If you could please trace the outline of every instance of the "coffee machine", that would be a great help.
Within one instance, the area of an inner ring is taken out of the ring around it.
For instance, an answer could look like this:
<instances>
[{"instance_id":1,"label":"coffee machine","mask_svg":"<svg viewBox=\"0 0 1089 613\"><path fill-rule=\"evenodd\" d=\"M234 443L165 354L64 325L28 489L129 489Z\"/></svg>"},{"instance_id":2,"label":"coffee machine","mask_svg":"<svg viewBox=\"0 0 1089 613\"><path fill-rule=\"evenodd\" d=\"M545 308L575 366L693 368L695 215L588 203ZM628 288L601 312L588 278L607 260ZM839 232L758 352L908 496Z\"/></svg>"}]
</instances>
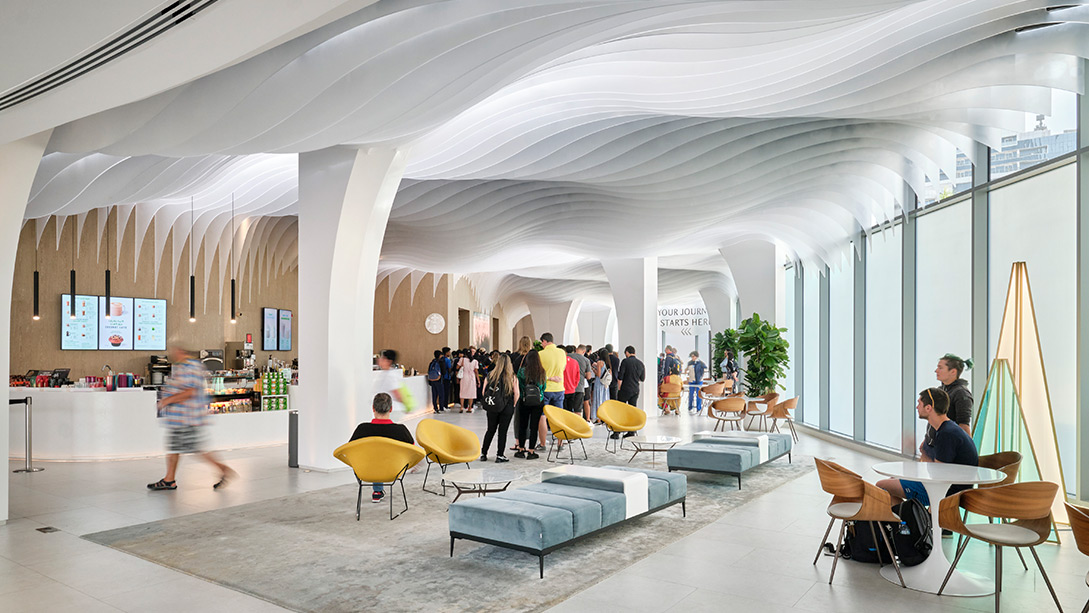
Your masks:
<instances>
[{"instance_id":1,"label":"coffee machine","mask_svg":"<svg viewBox=\"0 0 1089 613\"><path fill-rule=\"evenodd\" d=\"M148 365L148 379L151 386L163 386L166 378L170 375L171 365L167 356L163 355L160 356L152 355Z\"/></svg>"},{"instance_id":2,"label":"coffee machine","mask_svg":"<svg viewBox=\"0 0 1089 613\"><path fill-rule=\"evenodd\" d=\"M255 365L255 357L252 343L236 342L227 342L225 346L224 359L228 367L237 370L252 369Z\"/></svg>"}]
</instances>

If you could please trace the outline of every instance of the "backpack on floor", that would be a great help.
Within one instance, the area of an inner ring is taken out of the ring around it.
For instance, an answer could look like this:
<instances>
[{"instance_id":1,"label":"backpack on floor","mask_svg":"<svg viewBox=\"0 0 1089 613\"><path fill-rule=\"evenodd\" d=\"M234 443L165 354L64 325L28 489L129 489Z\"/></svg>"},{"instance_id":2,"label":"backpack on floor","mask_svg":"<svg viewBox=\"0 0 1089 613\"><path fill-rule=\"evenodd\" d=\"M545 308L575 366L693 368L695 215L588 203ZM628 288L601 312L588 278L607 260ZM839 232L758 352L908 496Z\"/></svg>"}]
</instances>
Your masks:
<instances>
[{"instance_id":1,"label":"backpack on floor","mask_svg":"<svg viewBox=\"0 0 1089 613\"><path fill-rule=\"evenodd\" d=\"M915 566L926 560L933 548L931 528L932 524L930 514L918 500L909 499L892 509L901 519L900 523L855 521L848 523L840 553L843 558L865 563L891 563L881 535L880 530L884 530L902 566ZM832 550L831 543L826 545ZM876 534L877 542L873 541Z\"/></svg>"}]
</instances>

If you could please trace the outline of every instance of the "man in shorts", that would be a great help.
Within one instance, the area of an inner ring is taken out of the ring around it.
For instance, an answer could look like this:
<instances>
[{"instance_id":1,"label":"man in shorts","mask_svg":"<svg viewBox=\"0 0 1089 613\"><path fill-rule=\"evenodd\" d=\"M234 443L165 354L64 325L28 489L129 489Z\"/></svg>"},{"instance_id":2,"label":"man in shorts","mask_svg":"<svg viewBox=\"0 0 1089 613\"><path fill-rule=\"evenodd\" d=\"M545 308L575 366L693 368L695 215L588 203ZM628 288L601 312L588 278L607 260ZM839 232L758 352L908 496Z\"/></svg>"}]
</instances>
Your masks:
<instances>
[{"instance_id":1,"label":"man in shorts","mask_svg":"<svg viewBox=\"0 0 1089 613\"><path fill-rule=\"evenodd\" d=\"M199 454L202 459L217 467L220 472L220 479L213 485L213 489L221 489L226 486L229 480L237 477L237 473L219 460L213 452L205 450L207 416L209 403L205 391L204 369L191 353L178 347L172 347L169 352L172 365L172 373L164 389L164 396L157 404L167 429L166 442L167 449L166 462L166 475L157 482L146 485L151 490L177 490L176 473L181 454Z\"/></svg>"}]
</instances>

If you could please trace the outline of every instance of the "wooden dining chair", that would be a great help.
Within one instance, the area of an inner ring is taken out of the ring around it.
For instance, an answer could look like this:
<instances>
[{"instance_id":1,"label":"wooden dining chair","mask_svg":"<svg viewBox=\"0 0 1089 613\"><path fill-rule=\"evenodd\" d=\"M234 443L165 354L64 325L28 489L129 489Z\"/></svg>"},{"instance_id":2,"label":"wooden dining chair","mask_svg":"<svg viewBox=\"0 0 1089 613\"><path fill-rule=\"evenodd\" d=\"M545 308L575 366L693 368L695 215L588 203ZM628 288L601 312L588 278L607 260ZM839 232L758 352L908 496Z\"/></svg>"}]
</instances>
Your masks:
<instances>
[{"instance_id":1,"label":"wooden dining chair","mask_svg":"<svg viewBox=\"0 0 1089 613\"><path fill-rule=\"evenodd\" d=\"M723 398L727 395L725 382L715 382L699 388L698 394L707 408L707 414L711 416L711 411L710 407L712 403Z\"/></svg>"},{"instance_id":2,"label":"wooden dining chair","mask_svg":"<svg viewBox=\"0 0 1089 613\"><path fill-rule=\"evenodd\" d=\"M991 488L1012 483L1016 481L1023 455L1015 451L1004 451L978 457L978 467L997 470L1005 474L1005 478L1000 482L989 484L978 484L976 488ZM1015 548L1019 559L1026 572L1028 567L1020 548ZM968 513L965 509L962 513L962 521L968 522ZM961 545L965 536L960 534L957 544L958 550ZM989 523L994 523L994 518L988 518Z\"/></svg>"},{"instance_id":3,"label":"wooden dining chair","mask_svg":"<svg viewBox=\"0 0 1089 613\"><path fill-rule=\"evenodd\" d=\"M833 580L846 527L847 521L881 521L899 524L901 519L891 511L892 503L890 493L863 480L861 476L835 463L815 457L816 466L822 489L834 497L827 508L830 520L813 562L816 566L835 521L840 520L841 524L829 581L830 585ZM876 532L880 532L902 587L906 588L894 550L884 530L874 530L872 522L869 526L875 546L878 541Z\"/></svg>"},{"instance_id":4,"label":"wooden dining chair","mask_svg":"<svg viewBox=\"0 0 1089 613\"><path fill-rule=\"evenodd\" d=\"M710 404L708 410L708 416L716 420L714 431L718 431L720 427L725 431L725 424L729 423L732 429L740 429L739 423L744 420L746 408L746 402L744 398L740 397L729 397L717 400Z\"/></svg>"},{"instance_id":5,"label":"wooden dining chair","mask_svg":"<svg viewBox=\"0 0 1089 613\"><path fill-rule=\"evenodd\" d=\"M1075 542L1080 552L1089 556L1089 508L1064 503L1067 511ZM1089 613L1089 601L1088 599L1081 613ZM1089 586L1089 573L1087 573L1085 581L1087 586Z\"/></svg>"},{"instance_id":6,"label":"wooden dining chair","mask_svg":"<svg viewBox=\"0 0 1089 613\"><path fill-rule=\"evenodd\" d=\"M779 393L769 393L749 401L749 406L746 413L751 417L747 429L752 430L753 423L759 418L761 422L761 429L767 430L767 419L770 415L772 407L775 405L779 397ZM764 405L764 410L758 409L758 405Z\"/></svg>"},{"instance_id":7,"label":"wooden dining chair","mask_svg":"<svg viewBox=\"0 0 1089 613\"><path fill-rule=\"evenodd\" d=\"M1059 486L1049 482L1036 482L1014 483L987 488L968 490L946 497L940 501L939 522L942 527L966 537L957 549L955 558L938 592L941 596L970 539L977 539L995 546L995 613L999 612L1002 583L1002 547L1028 547L1058 608L1062 609L1051 583L1034 547L1046 541L1051 532L1052 520L1050 509ZM975 514L1008 521L982 524L964 524L961 509Z\"/></svg>"},{"instance_id":8,"label":"wooden dining chair","mask_svg":"<svg viewBox=\"0 0 1089 613\"><path fill-rule=\"evenodd\" d=\"M779 432L777 424L779 420L784 420L789 427L793 440L798 443L799 438L793 423L792 416L790 412L796 409L799 400L798 396L778 403L774 406L770 408L768 417L772 420L771 430L775 432Z\"/></svg>"}]
</instances>

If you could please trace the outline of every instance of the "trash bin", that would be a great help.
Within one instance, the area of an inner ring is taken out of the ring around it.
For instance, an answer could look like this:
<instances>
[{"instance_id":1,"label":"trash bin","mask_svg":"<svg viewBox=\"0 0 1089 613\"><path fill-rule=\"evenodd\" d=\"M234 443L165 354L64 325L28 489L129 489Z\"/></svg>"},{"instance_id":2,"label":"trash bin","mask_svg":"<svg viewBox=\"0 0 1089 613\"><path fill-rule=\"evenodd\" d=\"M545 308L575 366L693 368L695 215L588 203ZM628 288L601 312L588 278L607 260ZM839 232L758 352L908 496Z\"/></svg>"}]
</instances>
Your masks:
<instances>
[{"instance_id":1,"label":"trash bin","mask_svg":"<svg viewBox=\"0 0 1089 613\"><path fill-rule=\"evenodd\" d=\"M288 451L288 466L294 468L298 468L298 410L291 410L289 413Z\"/></svg>"}]
</instances>

